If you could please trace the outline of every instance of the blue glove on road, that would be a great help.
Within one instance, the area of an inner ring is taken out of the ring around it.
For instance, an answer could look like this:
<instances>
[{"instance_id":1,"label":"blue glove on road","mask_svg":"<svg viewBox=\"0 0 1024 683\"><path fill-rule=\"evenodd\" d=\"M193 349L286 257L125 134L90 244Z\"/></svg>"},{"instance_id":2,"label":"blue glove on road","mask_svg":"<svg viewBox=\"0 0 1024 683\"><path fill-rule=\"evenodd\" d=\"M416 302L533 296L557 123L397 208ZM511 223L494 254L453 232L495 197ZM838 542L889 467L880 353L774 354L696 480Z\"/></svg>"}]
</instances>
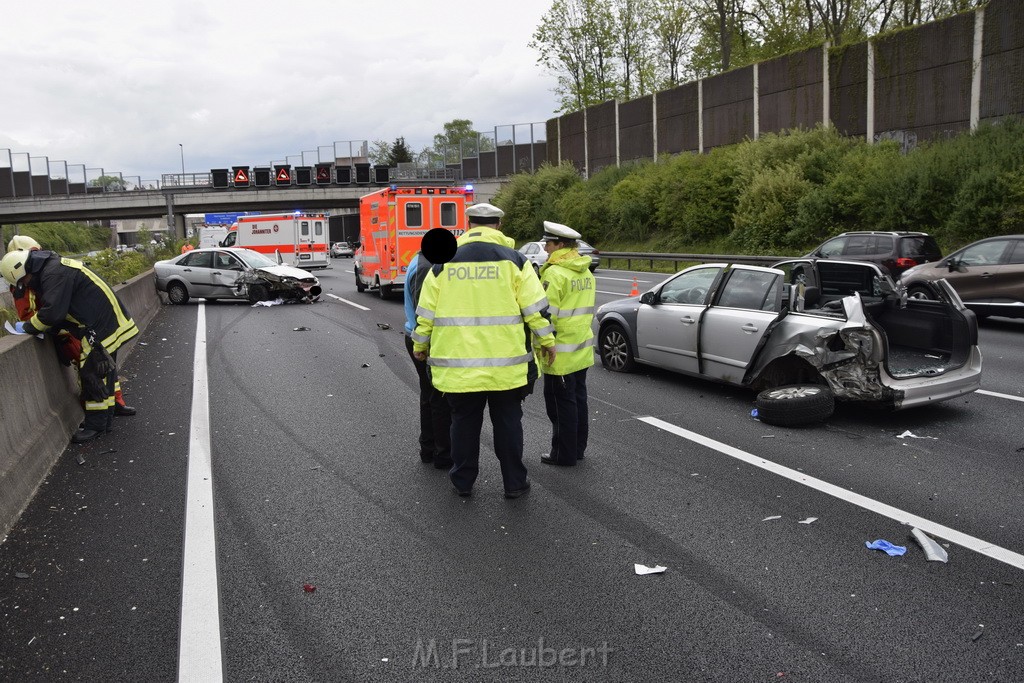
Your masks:
<instances>
[{"instance_id":1,"label":"blue glove on road","mask_svg":"<svg viewBox=\"0 0 1024 683\"><path fill-rule=\"evenodd\" d=\"M25 322L19 321L14 324L15 331L19 334L25 334Z\"/></svg>"}]
</instances>

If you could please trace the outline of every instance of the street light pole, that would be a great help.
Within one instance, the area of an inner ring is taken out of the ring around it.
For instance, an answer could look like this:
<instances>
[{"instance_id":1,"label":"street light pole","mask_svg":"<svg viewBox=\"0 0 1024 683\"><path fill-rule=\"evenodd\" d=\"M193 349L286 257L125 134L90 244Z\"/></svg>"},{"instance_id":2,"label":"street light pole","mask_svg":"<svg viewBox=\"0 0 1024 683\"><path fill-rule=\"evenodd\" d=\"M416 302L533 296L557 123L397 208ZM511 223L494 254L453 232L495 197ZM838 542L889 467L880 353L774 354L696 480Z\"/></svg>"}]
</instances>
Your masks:
<instances>
[{"instance_id":1,"label":"street light pole","mask_svg":"<svg viewBox=\"0 0 1024 683\"><path fill-rule=\"evenodd\" d=\"M181 168L182 176L184 176L185 172L184 160L183 149L183 144L179 142L179 146L181 154Z\"/></svg>"}]
</instances>

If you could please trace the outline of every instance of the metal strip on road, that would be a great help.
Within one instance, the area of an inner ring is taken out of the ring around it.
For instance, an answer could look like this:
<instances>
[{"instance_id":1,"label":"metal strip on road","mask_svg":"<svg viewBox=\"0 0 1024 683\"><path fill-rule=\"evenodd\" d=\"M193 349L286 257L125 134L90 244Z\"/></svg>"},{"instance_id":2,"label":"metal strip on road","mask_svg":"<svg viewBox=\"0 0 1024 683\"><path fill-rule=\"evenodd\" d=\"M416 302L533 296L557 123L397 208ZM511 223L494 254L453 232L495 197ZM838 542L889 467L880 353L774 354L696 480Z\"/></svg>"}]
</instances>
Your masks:
<instances>
[{"instance_id":1,"label":"metal strip on road","mask_svg":"<svg viewBox=\"0 0 1024 683\"><path fill-rule=\"evenodd\" d=\"M328 293L327 296L328 296L342 302L361 310L366 311L372 310L370 308L366 307L333 294Z\"/></svg>"},{"instance_id":2,"label":"metal strip on road","mask_svg":"<svg viewBox=\"0 0 1024 683\"><path fill-rule=\"evenodd\" d=\"M216 548L210 434L205 304L201 302L198 306L194 359L192 404L187 482L178 668L178 680L183 682L223 680Z\"/></svg>"},{"instance_id":3,"label":"metal strip on road","mask_svg":"<svg viewBox=\"0 0 1024 683\"><path fill-rule=\"evenodd\" d=\"M1024 556L1009 550L864 496L767 460L656 418L647 416L636 418L650 425L715 450L723 454L834 497L902 523L916 527L929 534L946 540L1019 569L1024 569Z\"/></svg>"},{"instance_id":4,"label":"metal strip on road","mask_svg":"<svg viewBox=\"0 0 1024 683\"><path fill-rule=\"evenodd\" d=\"M978 389L976 393L984 395L996 397L1011 400L1017 401L1024 402L1024 397L1015 396L1006 394L983 390Z\"/></svg>"}]
</instances>

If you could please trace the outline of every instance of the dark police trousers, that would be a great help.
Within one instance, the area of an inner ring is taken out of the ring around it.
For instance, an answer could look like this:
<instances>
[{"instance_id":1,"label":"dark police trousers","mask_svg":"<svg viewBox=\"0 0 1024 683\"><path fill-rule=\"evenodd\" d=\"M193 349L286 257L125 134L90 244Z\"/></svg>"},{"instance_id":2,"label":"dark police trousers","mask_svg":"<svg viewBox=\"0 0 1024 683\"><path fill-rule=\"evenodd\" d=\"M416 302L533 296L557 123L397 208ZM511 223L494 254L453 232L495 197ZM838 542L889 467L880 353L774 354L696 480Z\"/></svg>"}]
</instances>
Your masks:
<instances>
[{"instance_id":1,"label":"dark police trousers","mask_svg":"<svg viewBox=\"0 0 1024 683\"><path fill-rule=\"evenodd\" d=\"M451 408L451 453L454 464L449 473L450 480L459 491L469 491L478 477L480 443L484 406L488 407L493 430L494 450L500 463L505 492L524 488L527 480L527 470L522 460L523 448L522 407L523 390L519 388L513 390L445 394Z\"/></svg>"},{"instance_id":2,"label":"dark police trousers","mask_svg":"<svg viewBox=\"0 0 1024 683\"><path fill-rule=\"evenodd\" d=\"M418 360L413 356L413 343L410 337L405 335L406 348L417 372L419 383L419 402L420 424L419 444L421 461L445 464L451 460L451 444L450 435L451 415L448 403L443 394L434 388L431 381L427 362Z\"/></svg>"},{"instance_id":3,"label":"dark police trousers","mask_svg":"<svg viewBox=\"0 0 1024 683\"><path fill-rule=\"evenodd\" d=\"M578 459L583 458L587 446L589 433L588 400L586 381L587 368L564 376L545 374L543 388L546 411L553 427L550 456L559 463L568 464L575 464Z\"/></svg>"}]
</instances>

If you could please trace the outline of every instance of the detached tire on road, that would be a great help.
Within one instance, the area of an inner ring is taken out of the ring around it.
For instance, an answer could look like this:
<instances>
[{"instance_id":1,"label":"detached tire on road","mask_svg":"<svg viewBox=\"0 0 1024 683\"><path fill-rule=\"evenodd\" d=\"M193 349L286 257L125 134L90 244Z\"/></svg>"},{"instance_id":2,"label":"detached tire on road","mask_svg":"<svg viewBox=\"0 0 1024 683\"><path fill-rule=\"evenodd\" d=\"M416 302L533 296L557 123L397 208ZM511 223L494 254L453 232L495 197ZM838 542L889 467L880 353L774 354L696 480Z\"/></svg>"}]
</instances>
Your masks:
<instances>
[{"instance_id":1,"label":"detached tire on road","mask_svg":"<svg viewBox=\"0 0 1024 683\"><path fill-rule=\"evenodd\" d=\"M834 413L834 396L830 389L822 385L804 384L777 387L763 391L756 397L756 405L759 419L766 424L785 427L806 425L822 422Z\"/></svg>"}]
</instances>

